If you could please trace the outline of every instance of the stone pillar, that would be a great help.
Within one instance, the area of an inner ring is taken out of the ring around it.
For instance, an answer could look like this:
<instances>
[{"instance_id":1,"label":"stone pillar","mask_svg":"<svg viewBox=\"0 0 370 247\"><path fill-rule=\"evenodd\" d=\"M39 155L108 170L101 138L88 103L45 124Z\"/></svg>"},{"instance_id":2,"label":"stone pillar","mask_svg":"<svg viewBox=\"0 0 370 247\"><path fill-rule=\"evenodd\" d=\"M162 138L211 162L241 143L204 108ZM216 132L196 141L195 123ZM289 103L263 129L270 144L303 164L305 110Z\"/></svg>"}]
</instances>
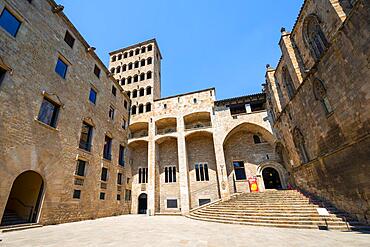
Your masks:
<instances>
[{"instance_id":1,"label":"stone pillar","mask_svg":"<svg viewBox=\"0 0 370 247\"><path fill-rule=\"evenodd\" d=\"M188 172L187 155L186 151L185 130L184 121L182 116L178 117L177 116L177 121L178 143L178 153L179 171L180 193L180 199L181 213L184 215L189 213L190 209L190 200L189 189Z\"/></svg>"},{"instance_id":2,"label":"stone pillar","mask_svg":"<svg viewBox=\"0 0 370 247\"><path fill-rule=\"evenodd\" d=\"M267 67L266 76L265 74L266 82L269 86L270 85L271 90L269 90L273 100L272 104L273 104L274 109L276 109L276 112L281 112L283 107L282 104L281 100L279 96L279 92L278 92L276 83L274 75L275 73L275 69L274 69L268 65Z\"/></svg>"},{"instance_id":3,"label":"stone pillar","mask_svg":"<svg viewBox=\"0 0 370 247\"><path fill-rule=\"evenodd\" d=\"M156 151L156 144L154 139L155 135L155 124L153 120L152 122L152 117L149 122L148 131L148 177L147 192L148 196L147 201L147 209L148 209L147 213L150 215L154 215L155 211L155 173Z\"/></svg>"}]
</instances>

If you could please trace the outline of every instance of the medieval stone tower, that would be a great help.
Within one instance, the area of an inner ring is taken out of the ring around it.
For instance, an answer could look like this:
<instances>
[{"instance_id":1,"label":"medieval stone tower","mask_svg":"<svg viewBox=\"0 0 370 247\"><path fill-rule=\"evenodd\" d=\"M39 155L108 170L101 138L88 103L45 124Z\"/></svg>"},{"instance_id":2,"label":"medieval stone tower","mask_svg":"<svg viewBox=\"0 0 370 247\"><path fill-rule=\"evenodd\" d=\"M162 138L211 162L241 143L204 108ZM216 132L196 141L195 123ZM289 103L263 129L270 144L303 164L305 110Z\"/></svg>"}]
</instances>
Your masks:
<instances>
[{"instance_id":1,"label":"medieval stone tower","mask_svg":"<svg viewBox=\"0 0 370 247\"><path fill-rule=\"evenodd\" d=\"M110 71L131 99L131 112L134 122L137 115L141 116L144 114L152 111L153 104L154 100L159 99L161 95L161 60L162 58L156 40L152 39L128 47L117 50L110 53L110 66L109 64Z\"/></svg>"}]
</instances>

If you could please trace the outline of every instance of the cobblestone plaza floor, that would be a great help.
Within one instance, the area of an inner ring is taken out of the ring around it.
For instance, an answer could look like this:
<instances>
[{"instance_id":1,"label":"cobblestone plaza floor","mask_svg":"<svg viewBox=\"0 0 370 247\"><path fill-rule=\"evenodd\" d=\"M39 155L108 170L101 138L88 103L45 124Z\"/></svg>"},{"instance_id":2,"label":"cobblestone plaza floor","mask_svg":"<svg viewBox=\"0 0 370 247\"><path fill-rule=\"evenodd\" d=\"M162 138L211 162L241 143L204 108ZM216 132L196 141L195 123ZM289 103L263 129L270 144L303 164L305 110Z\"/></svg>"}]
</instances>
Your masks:
<instances>
[{"instance_id":1,"label":"cobblestone plaza floor","mask_svg":"<svg viewBox=\"0 0 370 247\"><path fill-rule=\"evenodd\" d=\"M164 246L200 246L228 246L301 246L370 246L370 234L355 232L345 232L295 229L274 228L224 224L198 221L178 216L162 216L150 217L142 215L126 215L79 222L47 226L39 228L0 234L0 246L61 246L65 247L70 246Z\"/></svg>"}]
</instances>

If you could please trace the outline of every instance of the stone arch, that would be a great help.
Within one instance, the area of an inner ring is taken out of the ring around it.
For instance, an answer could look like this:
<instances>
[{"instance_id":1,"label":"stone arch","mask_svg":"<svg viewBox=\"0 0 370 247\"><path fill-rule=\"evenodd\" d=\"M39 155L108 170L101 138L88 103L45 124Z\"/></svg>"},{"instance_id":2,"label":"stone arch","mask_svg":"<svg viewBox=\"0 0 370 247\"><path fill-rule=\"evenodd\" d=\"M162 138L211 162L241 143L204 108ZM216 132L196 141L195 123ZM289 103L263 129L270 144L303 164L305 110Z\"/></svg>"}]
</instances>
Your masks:
<instances>
[{"instance_id":1,"label":"stone arch","mask_svg":"<svg viewBox=\"0 0 370 247\"><path fill-rule=\"evenodd\" d=\"M269 161L267 162L263 162L258 165L257 170L257 176L260 176L262 179L263 181L263 170L267 168L272 168L276 170L278 172L282 188L283 189L287 189L288 187L288 178L289 176L287 171L282 164L273 161ZM259 186L263 185L264 187L264 183L261 183Z\"/></svg>"}]
</instances>

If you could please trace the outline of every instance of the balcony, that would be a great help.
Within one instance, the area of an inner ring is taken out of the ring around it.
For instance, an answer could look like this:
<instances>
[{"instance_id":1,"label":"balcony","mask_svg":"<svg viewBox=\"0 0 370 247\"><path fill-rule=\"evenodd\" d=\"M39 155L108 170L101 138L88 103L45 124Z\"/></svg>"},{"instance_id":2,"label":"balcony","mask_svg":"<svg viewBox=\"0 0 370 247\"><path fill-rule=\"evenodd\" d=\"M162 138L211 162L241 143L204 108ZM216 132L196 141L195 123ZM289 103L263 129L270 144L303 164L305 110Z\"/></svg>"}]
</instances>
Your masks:
<instances>
[{"instance_id":1,"label":"balcony","mask_svg":"<svg viewBox=\"0 0 370 247\"><path fill-rule=\"evenodd\" d=\"M196 112L198 113L193 113L188 115L184 117L185 129L186 130L192 130L208 128L212 127L211 119L210 114L209 112Z\"/></svg>"},{"instance_id":2,"label":"balcony","mask_svg":"<svg viewBox=\"0 0 370 247\"><path fill-rule=\"evenodd\" d=\"M156 135L163 135L172 133L177 132L177 122L176 118L165 118L156 121Z\"/></svg>"},{"instance_id":3,"label":"balcony","mask_svg":"<svg viewBox=\"0 0 370 247\"><path fill-rule=\"evenodd\" d=\"M146 122L137 122L139 123L135 123L129 126L129 133L128 138L130 139L134 139L138 138L147 137L148 135L148 123Z\"/></svg>"}]
</instances>

